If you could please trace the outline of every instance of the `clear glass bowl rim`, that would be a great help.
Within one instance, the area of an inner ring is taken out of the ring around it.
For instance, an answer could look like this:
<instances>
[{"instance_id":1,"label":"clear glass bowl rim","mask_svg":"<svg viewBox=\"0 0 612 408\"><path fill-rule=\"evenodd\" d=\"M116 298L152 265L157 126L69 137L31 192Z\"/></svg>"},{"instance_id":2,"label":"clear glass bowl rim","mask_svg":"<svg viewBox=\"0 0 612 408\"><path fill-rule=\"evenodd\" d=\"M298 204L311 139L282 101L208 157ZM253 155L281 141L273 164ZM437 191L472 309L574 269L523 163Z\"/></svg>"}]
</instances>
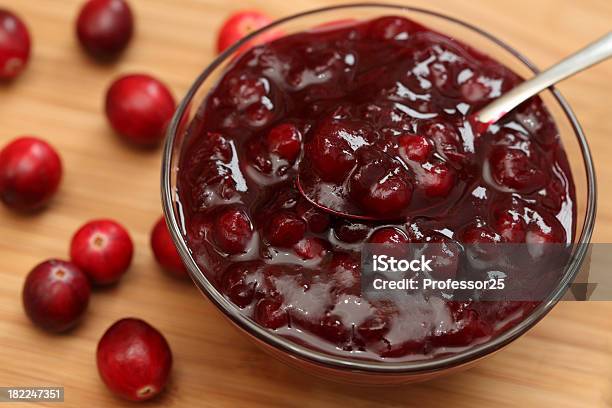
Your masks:
<instances>
[{"instance_id":1,"label":"clear glass bowl rim","mask_svg":"<svg viewBox=\"0 0 612 408\"><path fill-rule=\"evenodd\" d=\"M549 89L569 121L577 138L584 161L584 165L587 181L587 202L583 227L576 246L576 250L564 277L557 288L530 315L515 326L490 340L461 352L429 360L421 360L406 362L392 362L361 360L319 352L291 341L263 328L240 312L238 308L221 294L198 267L181 232L174 209L175 191L172 190L171 179L174 144L180 122L197 90L212 73L229 57L244 44L261 33L290 21L320 13L346 9L363 8L378 8L382 10L412 12L439 18L462 26L486 38L510 53L535 74L539 72L533 63L514 49L492 35L473 25L456 18L422 8L395 4L375 3L355 3L320 8L298 13L275 21L269 25L252 33L219 55L197 78L178 107L168 128L162 160L161 189L164 214L172 237L182 259L196 285L231 321L261 341L292 356L332 368L371 373L403 374L431 372L464 364L481 358L505 346L526 332L548 313L562 297L579 271L587 253L587 246L592 236L596 212L596 179L591 153L584 133L575 115L564 97L553 86Z\"/></svg>"}]
</instances>

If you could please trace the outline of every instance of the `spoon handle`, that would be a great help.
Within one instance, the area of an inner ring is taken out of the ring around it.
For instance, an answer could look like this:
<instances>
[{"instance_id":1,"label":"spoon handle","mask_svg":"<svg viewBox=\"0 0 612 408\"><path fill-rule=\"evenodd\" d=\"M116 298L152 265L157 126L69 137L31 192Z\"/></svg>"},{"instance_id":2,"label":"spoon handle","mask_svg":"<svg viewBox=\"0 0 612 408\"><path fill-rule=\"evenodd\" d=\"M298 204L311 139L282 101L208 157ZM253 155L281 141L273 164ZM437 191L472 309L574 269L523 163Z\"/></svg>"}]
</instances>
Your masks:
<instances>
[{"instance_id":1,"label":"spoon handle","mask_svg":"<svg viewBox=\"0 0 612 408\"><path fill-rule=\"evenodd\" d=\"M494 123L521 103L531 97L552 85L608 58L612 57L612 31L601 38L585 47L527 81L522 83L489 104L475 114L476 121L487 125Z\"/></svg>"}]
</instances>

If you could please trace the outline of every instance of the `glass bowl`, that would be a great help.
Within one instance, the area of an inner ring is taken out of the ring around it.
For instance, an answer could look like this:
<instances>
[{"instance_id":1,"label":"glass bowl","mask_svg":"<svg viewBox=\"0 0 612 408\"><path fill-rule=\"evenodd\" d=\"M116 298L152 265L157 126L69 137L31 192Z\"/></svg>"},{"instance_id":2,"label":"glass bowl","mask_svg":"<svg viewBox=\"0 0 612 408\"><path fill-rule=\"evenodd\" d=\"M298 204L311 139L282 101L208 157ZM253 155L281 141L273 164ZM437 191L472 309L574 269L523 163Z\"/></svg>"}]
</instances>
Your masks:
<instances>
[{"instance_id":1,"label":"glass bowl","mask_svg":"<svg viewBox=\"0 0 612 408\"><path fill-rule=\"evenodd\" d=\"M466 367L505 346L523 334L543 318L562 297L577 274L585 258L593 229L595 215L596 191L594 169L588 145L579 123L565 99L553 87L540 95L555 120L568 157L576 186L577 224L575 250L562 280L546 299L518 324L488 341L458 353L421 361L403 362L366 361L331 355L302 346L263 328L246 316L218 290L197 265L189 249L185 235L184 219L177 191L177 175L180 171L179 160L188 135L186 131L196 116L210 89L215 85L227 66L245 43L279 28L289 35L327 22L350 19L369 19L386 15L398 15L407 17L468 44L496 59L523 77L531 77L537 70L531 62L512 48L493 36L470 24L438 13L418 8L383 4L356 4L330 7L305 12L281 19L266 27L253 33L217 57L196 80L181 103L169 127L162 164L162 197L165 216L176 246L195 284L231 322L268 352L288 363L314 374L334 380L365 384L391 384L421 381Z\"/></svg>"}]
</instances>

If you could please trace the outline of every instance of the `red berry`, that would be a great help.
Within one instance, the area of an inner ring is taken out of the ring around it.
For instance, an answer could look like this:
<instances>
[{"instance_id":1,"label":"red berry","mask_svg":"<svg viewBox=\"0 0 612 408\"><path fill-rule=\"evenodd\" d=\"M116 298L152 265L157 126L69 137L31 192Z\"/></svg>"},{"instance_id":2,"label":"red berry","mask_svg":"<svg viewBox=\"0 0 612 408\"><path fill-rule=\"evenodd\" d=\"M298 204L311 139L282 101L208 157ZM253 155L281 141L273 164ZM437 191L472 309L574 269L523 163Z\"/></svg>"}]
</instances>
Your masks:
<instances>
[{"instance_id":1,"label":"red berry","mask_svg":"<svg viewBox=\"0 0 612 408\"><path fill-rule=\"evenodd\" d=\"M87 274L93 283L100 285L107 285L117 282L130 266L133 255L133 243L127 231L117 222L110 220L95 220L89 222L80 228L73 237L70 250L72 261Z\"/></svg>"},{"instance_id":2,"label":"red berry","mask_svg":"<svg viewBox=\"0 0 612 408\"><path fill-rule=\"evenodd\" d=\"M189 276L186 268L175 246L167 226L164 218L162 216L155 225L151 233L150 243L155 257L158 263L167 271L178 277L186 278Z\"/></svg>"},{"instance_id":3,"label":"red berry","mask_svg":"<svg viewBox=\"0 0 612 408\"><path fill-rule=\"evenodd\" d=\"M432 149L431 145L425 137L417 135L404 135L397 138L400 146L400 155L405 159L422 163L426 161Z\"/></svg>"},{"instance_id":4,"label":"red berry","mask_svg":"<svg viewBox=\"0 0 612 408\"><path fill-rule=\"evenodd\" d=\"M280 299L264 298L257 303L254 315L255 320L264 327L272 329L276 329L281 327L287 325L288 321L287 313L283 307L283 303Z\"/></svg>"},{"instance_id":5,"label":"red berry","mask_svg":"<svg viewBox=\"0 0 612 408\"><path fill-rule=\"evenodd\" d=\"M108 90L106 96L106 115L113 129L127 140L136 145L143 146L154 146L160 143L164 138L166 129L174 113L175 103L173 96L164 84L151 76L142 74L132 74L117 79Z\"/></svg>"},{"instance_id":6,"label":"red berry","mask_svg":"<svg viewBox=\"0 0 612 408\"><path fill-rule=\"evenodd\" d=\"M33 137L21 137L11 142L0 151L0 199L9 207L21 210L33 210L38 209L45 205L57 191L62 177L62 164L59 155L48 143Z\"/></svg>"},{"instance_id":7,"label":"red berry","mask_svg":"<svg viewBox=\"0 0 612 408\"><path fill-rule=\"evenodd\" d=\"M88 53L97 58L102 58L106 59L115 57L126 48L133 34L134 28L133 15L129 6L125 0L90 0L85 3L80 12L77 21L76 30L78 38L81 44Z\"/></svg>"},{"instance_id":8,"label":"red berry","mask_svg":"<svg viewBox=\"0 0 612 408\"><path fill-rule=\"evenodd\" d=\"M269 16L257 11L241 11L233 14L225 21L219 32L217 40L217 51L220 53L231 46L250 33L263 27L269 24L273 21ZM266 42L278 36L271 32L257 37L254 42L250 42L247 46L252 46Z\"/></svg>"},{"instance_id":9,"label":"red berry","mask_svg":"<svg viewBox=\"0 0 612 408\"><path fill-rule=\"evenodd\" d=\"M365 143L367 136L367 130L356 124L343 121L325 121L315 132L311 140L307 146L308 159L312 161L312 166L323 180L339 182L345 178L356 163L355 149L359 143Z\"/></svg>"},{"instance_id":10,"label":"red berry","mask_svg":"<svg viewBox=\"0 0 612 408\"><path fill-rule=\"evenodd\" d=\"M46 330L60 332L70 329L78 323L86 310L89 302L90 292L90 285L86 275L75 265L69 262L57 260L49 260L38 265L28 275L25 282L22 295L24 307L27 315L35 324Z\"/></svg>"},{"instance_id":11,"label":"red berry","mask_svg":"<svg viewBox=\"0 0 612 408\"><path fill-rule=\"evenodd\" d=\"M150 325L142 320L133 318L126 318L116 322L106 331L98 343L97 352L97 365L100 376L108 388L117 395L132 401L141 401L151 399L160 393L167 384L172 364L172 353L166 340L160 332Z\"/></svg>"},{"instance_id":12,"label":"red berry","mask_svg":"<svg viewBox=\"0 0 612 408\"><path fill-rule=\"evenodd\" d=\"M213 236L215 243L219 246L221 250L229 254L245 253L250 242L253 234L253 227L250 219L246 213L239 209L233 208L229 208L219 215L216 219L213 231Z\"/></svg>"},{"instance_id":13,"label":"red berry","mask_svg":"<svg viewBox=\"0 0 612 408\"><path fill-rule=\"evenodd\" d=\"M544 173L524 151L503 146L498 146L492 150L489 160L493 179L502 186L510 188L525 193L533 192L543 188L546 184L546 177Z\"/></svg>"},{"instance_id":14,"label":"red berry","mask_svg":"<svg viewBox=\"0 0 612 408\"><path fill-rule=\"evenodd\" d=\"M14 78L20 74L26 66L29 60L31 43L30 36L27 28L20 18L7 10L0 9L0 79L10 79Z\"/></svg>"},{"instance_id":15,"label":"red berry","mask_svg":"<svg viewBox=\"0 0 612 408\"><path fill-rule=\"evenodd\" d=\"M406 235L400 230L392 227L386 227L377 230L373 233L369 239L369 243L382 244L396 244L407 243L408 239Z\"/></svg>"},{"instance_id":16,"label":"red berry","mask_svg":"<svg viewBox=\"0 0 612 408\"><path fill-rule=\"evenodd\" d=\"M365 141L364 136L364 130L355 125L347 123L335 122L325 122L315 133L311 142L307 145L309 156L315 169L321 178L326 181L341 181L346 177L357 161L353 147L349 142L356 143L353 141Z\"/></svg>"},{"instance_id":17,"label":"red berry","mask_svg":"<svg viewBox=\"0 0 612 408\"><path fill-rule=\"evenodd\" d=\"M267 144L270 151L275 154L291 163L295 161L301 149L301 138L299 130L293 124L286 123L277 126L271 129L267 136Z\"/></svg>"},{"instance_id":18,"label":"red berry","mask_svg":"<svg viewBox=\"0 0 612 408\"><path fill-rule=\"evenodd\" d=\"M407 207L411 200L412 196L412 186L405 180L397 174L386 170L376 161L372 161L360 167L352 176L350 182L350 192L352 196L365 211L380 215L390 215L395 214Z\"/></svg>"},{"instance_id":19,"label":"red berry","mask_svg":"<svg viewBox=\"0 0 612 408\"><path fill-rule=\"evenodd\" d=\"M305 222L294 214L288 213L279 213L272 218L267 228L266 235L271 245L282 247L290 247L299 242L304 235L306 228Z\"/></svg>"},{"instance_id":20,"label":"red berry","mask_svg":"<svg viewBox=\"0 0 612 408\"><path fill-rule=\"evenodd\" d=\"M438 163L438 164L423 166L423 171L417 173L417 183L419 187L423 189L426 195L430 197L442 197L447 196L453 187L455 180L454 172L449 167L442 163Z\"/></svg>"}]
</instances>

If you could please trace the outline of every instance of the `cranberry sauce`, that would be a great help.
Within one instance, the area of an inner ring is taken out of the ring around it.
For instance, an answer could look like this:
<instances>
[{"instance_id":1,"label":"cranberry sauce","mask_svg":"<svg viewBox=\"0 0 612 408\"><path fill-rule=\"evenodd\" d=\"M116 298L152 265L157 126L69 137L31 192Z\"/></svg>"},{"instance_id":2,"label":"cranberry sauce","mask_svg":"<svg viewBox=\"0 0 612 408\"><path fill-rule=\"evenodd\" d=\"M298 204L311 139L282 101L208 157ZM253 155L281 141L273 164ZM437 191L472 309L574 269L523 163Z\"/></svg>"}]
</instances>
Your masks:
<instances>
[{"instance_id":1,"label":"cranberry sauce","mask_svg":"<svg viewBox=\"0 0 612 408\"><path fill-rule=\"evenodd\" d=\"M188 242L198 263L229 299L259 324L310 347L366 359L422 359L481 343L519 321L536 303L523 302L447 302L440 298L411 295L396 299L370 301L362 297L360 283L360 250L365 242L439 242L443 243L520 242L572 242L575 228L574 189L568 163L553 120L539 98L533 98L480 136L473 133L467 116L521 82L521 78L499 63L461 43L402 17L384 17L376 20L326 27L288 36L251 49L235 60L209 95L192 127L180 164L179 192L186 220ZM296 185L297 174L307 187L317 189L318 198L370 214L399 215L394 222L359 221L317 208L301 195Z\"/></svg>"}]
</instances>

